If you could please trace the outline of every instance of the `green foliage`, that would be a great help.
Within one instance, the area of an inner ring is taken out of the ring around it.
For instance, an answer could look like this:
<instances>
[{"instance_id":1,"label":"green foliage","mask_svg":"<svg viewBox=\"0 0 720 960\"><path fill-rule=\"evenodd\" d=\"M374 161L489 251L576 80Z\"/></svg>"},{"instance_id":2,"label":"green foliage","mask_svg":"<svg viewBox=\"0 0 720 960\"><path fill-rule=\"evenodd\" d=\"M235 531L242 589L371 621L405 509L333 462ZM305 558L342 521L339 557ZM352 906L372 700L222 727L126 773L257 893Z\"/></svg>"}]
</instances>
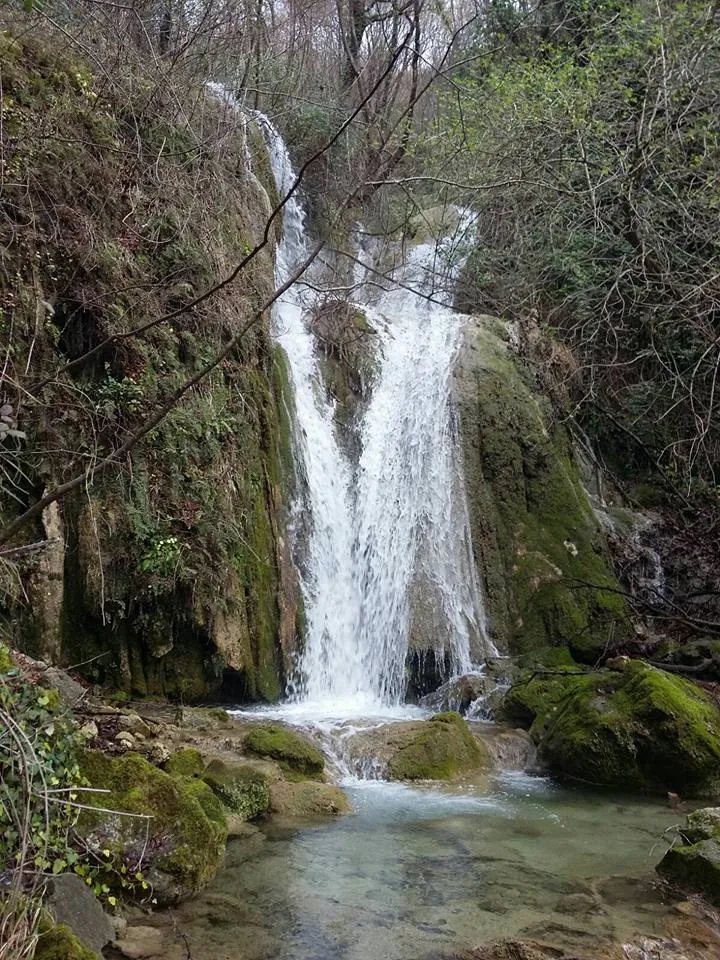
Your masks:
<instances>
[{"instance_id":1,"label":"green foliage","mask_svg":"<svg viewBox=\"0 0 720 960\"><path fill-rule=\"evenodd\" d=\"M141 558L137 567L142 573L170 576L176 568L181 555L182 547L176 536L160 537L152 543L151 547Z\"/></svg>"},{"instance_id":2,"label":"green foliage","mask_svg":"<svg viewBox=\"0 0 720 960\"><path fill-rule=\"evenodd\" d=\"M660 4L602 3L542 4L519 20L504 2L488 4L477 39L478 59L458 70L457 87L443 104L441 126L460 181L479 182L478 248L467 265L463 307L527 320L529 316L574 352L576 362L554 371L552 349L541 355L548 377L568 386L588 433L603 444L614 466L626 473L641 473L653 465L645 450L688 485L712 482L720 462L720 421L716 383L720 305L718 211L720 207L720 117L715 107L720 96L720 23L711 5L700 0L675 5L664 0ZM441 174L448 159L441 149L435 154ZM645 451L622 427L639 437Z\"/></svg>"},{"instance_id":3,"label":"green foliage","mask_svg":"<svg viewBox=\"0 0 720 960\"><path fill-rule=\"evenodd\" d=\"M41 873L59 873L78 862L78 854L72 843L72 830L79 796L78 789L83 783L77 760L78 737L72 720L63 711L56 693L26 682L17 667L12 666L0 675L0 774L3 786L3 802L0 806L0 868L11 872L15 869Z\"/></svg>"}]
</instances>

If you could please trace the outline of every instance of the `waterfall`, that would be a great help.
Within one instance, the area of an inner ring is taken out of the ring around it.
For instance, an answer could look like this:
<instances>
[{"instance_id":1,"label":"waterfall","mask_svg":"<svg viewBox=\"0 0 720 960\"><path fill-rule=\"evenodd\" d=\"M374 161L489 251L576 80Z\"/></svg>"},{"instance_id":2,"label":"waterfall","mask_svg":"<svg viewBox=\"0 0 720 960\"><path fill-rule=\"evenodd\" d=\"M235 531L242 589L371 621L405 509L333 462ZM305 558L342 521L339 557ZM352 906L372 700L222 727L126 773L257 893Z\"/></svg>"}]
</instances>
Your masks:
<instances>
[{"instance_id":1,"label":"waterfall","mask_svg":"<svg viewBox=\"0 0 720 960\"><path fill-rule=\"evenodd\" d=\"M307 633L291 694L295 699L333 706L339 712L366 711L403 702L406 658L415 641L424 650L429 644L452 673L472 670L473 653L488 649L479 584L473 561L463 479L450 395L450 382L465 318L453 311L433 289L437 245L419 244L387 284L361 289L362 306L379 335L378 377L360 427L361 457L354 466L337 441L333 404L328 400L317 359L314 341L305 319L312 300L297 283L276 303L273 313L273 335L287 355L295 401L295 454L301 489L297 511L305 515L303 556L299 572L306 611ZM281 285L308 253L303 210L295 195L284 205L284 234L277 253L276 282ZM285 143L266 117L257 116L265 137L278 189L283 197L295 179Z\"/></svg>"}]
</instances>

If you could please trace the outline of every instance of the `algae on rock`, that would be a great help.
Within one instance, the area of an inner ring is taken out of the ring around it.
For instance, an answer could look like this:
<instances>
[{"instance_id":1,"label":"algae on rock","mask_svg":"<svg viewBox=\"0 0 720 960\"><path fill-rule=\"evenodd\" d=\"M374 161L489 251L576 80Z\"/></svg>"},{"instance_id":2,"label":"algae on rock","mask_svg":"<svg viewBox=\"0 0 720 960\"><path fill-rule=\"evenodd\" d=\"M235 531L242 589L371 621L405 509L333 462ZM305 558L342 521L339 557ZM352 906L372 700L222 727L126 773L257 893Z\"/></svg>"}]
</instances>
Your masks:
<instances>
[{"instance_id":1,"label":"algae on rock","mask_svg":"<svg viewBox=\"0 0 720 960\"><path fill-rule=\"evenodd\" d=\"M626 660L619 669L585 672L574 667L545 673L529 672L516 682L504 698L502 712L508 718L530 725L530 733L539 746L539 758L552 771L600 784L609 784L659 792L671 790L689 797L715 796L720 788L720 711L703 690L689 681L664 672L639 661Z\"/></svg>"},{"instance_id":2,"label":"algae on rock","mask_svg":"<svg viewBox=\"0 0 720 960\"><path fill-rule=\"evenodd\" d=\"M619 592L606 542L582 484L569 433L554 417L549 402L534 390L510 345L507 325L493 317L477 317L468 322L456 369L455 388L474 551L484 583L489 622L496 644L514 654L546 646L567 645L578 659L592 663L628 631L627 607Z\"/></svg>"},{"instance_id":3,"label":"algae on rock","mask_svg":"<svg viewBox=\"0 0 720 960\"><path fill-rule=\"evenodd\" d=\"M322 779L325 762L323 754L302 735L277 724L263 724L256 727L247 734L244 740L244 747L248 753L277 761L283 770L292 775L318 779Z\"/></svg>"}]
</instances>

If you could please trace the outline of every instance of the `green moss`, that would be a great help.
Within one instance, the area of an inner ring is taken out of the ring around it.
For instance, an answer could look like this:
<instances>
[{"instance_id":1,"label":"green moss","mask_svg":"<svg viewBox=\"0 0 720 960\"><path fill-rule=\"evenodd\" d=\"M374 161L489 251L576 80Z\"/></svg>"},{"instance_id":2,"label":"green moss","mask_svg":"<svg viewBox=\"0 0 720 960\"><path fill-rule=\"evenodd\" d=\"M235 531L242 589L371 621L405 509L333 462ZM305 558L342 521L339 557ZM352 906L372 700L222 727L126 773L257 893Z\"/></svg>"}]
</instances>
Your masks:
<instances>
[{"instance_id":1,"label":"green moss","mask_svg":"<svg viewBox=\"0 0 720 960\"><path fill-rule=\"evenodd\" d=\"M0 643L0 675L7 674L15 665L11 655L9 647L7 645Z\"/></svg>"},{"instance_id":2,"label":"green moss","mask_svg":"<svg viewBox=\"0 0 720 960\"><path fill-rule=\"evenodd\" d=\"M93 950L83 944L68 926L61 924L57 924L49 927L45 925L41 929L34 955L35 960L96 960L96 956Z\"/></svg>"},{"instance_id":3,"label":"green moss","mask_svg":"<svg viewBox=\"0 0 720 960\"><path fill-rule=\"evenodd\" d=\"M458 713L448 712L435 715L418 730L409 742L402 745L388 763L388 778L395 780L450 780L488 764L487 755L473 736L463 718Z\"/></svg>"},{"instance_id":4,"label":"green moss","mask_svg":"<svg viewBox=\"0 0 720 960\"><path fill-rule=\"evenodd\" d=\"M720 839L706 839L691 845L674 846L665 855L657 868L659 873L674 885L690 893L700 894L716 905L720 905Z\"/></svg>"},{"instance_id":5,"label":"green moss","mask_svg":"<svg viewBox=\"0 0 720 960\"><path fill-rule=\"evenodd\" d=\"M108 810L149 816L150 850L156 850L153 869L170 876L181 898L210 882L222 859L227 831L223 810L212 792L202 781L173 777L151 765L141 756L131 753L115 758L93 751L85 751L81 758L81 770L90 785L110 791L109 794L88 794L88 802L92 807L101 806ZM82 827L86 836L91 833L100 843L109 836L126 851L131 852L146 835L148 821L101 812L85 811L82 816Z\"/></svg>"},{"instance_id":6,"label":"green moss","mask_svg":"<svg viewBox=\"0 0 720 960\"><path fill-rule=\"evenodd\" d=\"M582 484L568 431L555 420L548 401L534 393L493 318L479 318L469 333L457 384L469 503L474 541L485 577L490 620L499 642L515 654L561 644L585 662L595 662L611 640L618 640L629 631L625 601L618 592L608 550Z\"/></svg>"},{"instance_id":7,"label":"green moss","mask_svg":"<svg viewBox=\"0 0 720 960\"><path fill-rule=\"evenodd\" d=\"M244 747L249 753L276 760L284 770L307 777L321 779L324 768L324 758L321 752L298 733L277 725L263 725L256 727L245 736Z\"/></svg>"},{"instance_id":8,"label":"green moss","mask_svg":"<svg viewBox=\"0 0 720 960\"><path fill-rule=\"evenodd\" d=\"M270 795L267 777L248 764L237 764L215 759L208 766L204 772L203 779L225 806L247 821L267 811L270 804Z\"/></svg>"},{"instance_id":9,"label":"green moss","mask_svg":"<svg viewBox=\"0 0 720 960\"><path fill-rule=\"evenodd\" d=\"M205 767L205 763L199 751L193 748L187 748L174 752L164 766L165 772L172 776L187 778L192 778L199 777L202 773Z\"/></svg>"},{"instance_id":10,"label":"green moss","mask_svg":"<svg viewBox=\"0 0 720 960\"><path fill-rule=\"evenodd\" d=\"M710 796L720 785L720 711L701 689L685 680L648 666L640 661L629 661L623 671L602 670L585 674L569 671L561 675L530 677L514 685L505 698L503 708L507 717L529 724L531 734L539 745L541 757L553 770L596 783L625 785L642 789L662 791L674 790L685 796Z\"/></svg>"}]
</instances>

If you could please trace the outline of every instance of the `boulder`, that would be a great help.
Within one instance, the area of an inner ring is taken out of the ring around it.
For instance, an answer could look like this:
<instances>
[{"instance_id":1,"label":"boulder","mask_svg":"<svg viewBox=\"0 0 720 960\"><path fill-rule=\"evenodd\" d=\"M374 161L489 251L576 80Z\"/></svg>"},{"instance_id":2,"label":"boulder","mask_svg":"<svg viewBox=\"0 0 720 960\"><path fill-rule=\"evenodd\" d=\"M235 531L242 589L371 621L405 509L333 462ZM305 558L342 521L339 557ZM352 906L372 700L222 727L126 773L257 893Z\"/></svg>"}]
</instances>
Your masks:
<instances>
[{"instance_id":1,"label":"boulder","mask_svg":"<svg viewBox=\"0 0 720 960\"><path fill-rule=\"evenodd\" d=\"M528 726L538 747L540 760L552 771L599 784L609 784L657 792L675 791L684 797L713 797L720 788L720 711L703 690L685 679L664 672L641 661L626 660L620 669L586 671L569 667L542 672L530 671L519 678L505 695L502 706L504 716Z\"/></svg>"},{"instance_id":2,"label":"boulder","mask_svg":"<svg viewBox=\"0 0 720 960\"><path fill-rule=\"evenodd\" d=\"M699 809L688 815L679 831L681 841L670 848L656 868L659 874L675 886L688 892L701 894L716 905L720 905L720 807Z\"/></svg>"},{"instance_id":3,"label":"boulder","mask_svg":"<svg viewBox=\"0 0 720 960\"><path fill-rule=\"evenodd\" d=\"M375 775L392 780L440 780L449 781L487 767L489 763L487 750L472 734L465 720L457 713L448 712L438 714L427 720L390 723L360 731L345 738L343 745L348 759L360 768L372 767Z\"/></svg>"},{"instance_id":4,"label":"boulder","mask_svg":"<svg viewBox=\"0 0 720 960\"><path fill-rule=\"evenodd\" d=\"M67 707L72 708L86 695L86 689L65 671L51 666L41 675L40 680L42 685L56 691Z\"/></svg>"},{"instance_id":5,"label":"boulder","mask_svg":"<svg viewBox=\"0 0 720 960\"><path fill-rule=\"evenodd\" d=\"M299 733L277 724L263 724L255 727L245 736L243 744L245 750L252 755L275 760L283 770L293 775L318 779L322 778L325 762L324 757L320 750Z\"/></svg>"},{"instance_id":6,"label":"boulder","mask_svg":"<svg viewBox=\"0 0 720 960\"><path fill-rule=\"evenodd\" d=\"M144 854L143 876L153 886L153 895L160 905L176 903L188 897L212 880L223 858L227 829L223 806L208 785L201 780L173 777L153 766L138 754L128 753L120 757L111 757L96 751L84 751L81 757L81 771L91 786L109 790L109 794L88 794L85 802L103 810L87 810L83 812L80 825L87 843L95 850L110 849L116 864L135 863Z\"/></svg>"},{"instance_id":7,"label":"boulder","mask_svg":"<svg viewBox=\"0 0 720 960\"><path fill-rule=\"evenodd\" d=\"M67 925L63 924L49 925L42 922L34 954L35 960L98 960L98 955L81 941Z\"/></svg>"},{"instance_id":8,"label":"boulder","mask_svg":"<svg viewBox=\"0 0 720 960\"><path fill-rule=\"evenodd\" d=\"M295 782L279 780L271 782L269 786L271 813L292 817L305 817L332 816L349 812L351 808L346 796L340 788L334 785L310 780Z\"/></svg>"},{"instance_id":9,"label":"boulder","mask_svg":"<svg viewBox=\"0 0 720 960\"><path fill-rule=\"evenodd\" d=\"M110 918L104 912L97 898L83 880L75 874L65 873L48 879L45 904L52 914L57 924L65 925L77 936L82 938L83 943L98 955L114 937L114 928Z\"/></svg>"}]
</instances>

